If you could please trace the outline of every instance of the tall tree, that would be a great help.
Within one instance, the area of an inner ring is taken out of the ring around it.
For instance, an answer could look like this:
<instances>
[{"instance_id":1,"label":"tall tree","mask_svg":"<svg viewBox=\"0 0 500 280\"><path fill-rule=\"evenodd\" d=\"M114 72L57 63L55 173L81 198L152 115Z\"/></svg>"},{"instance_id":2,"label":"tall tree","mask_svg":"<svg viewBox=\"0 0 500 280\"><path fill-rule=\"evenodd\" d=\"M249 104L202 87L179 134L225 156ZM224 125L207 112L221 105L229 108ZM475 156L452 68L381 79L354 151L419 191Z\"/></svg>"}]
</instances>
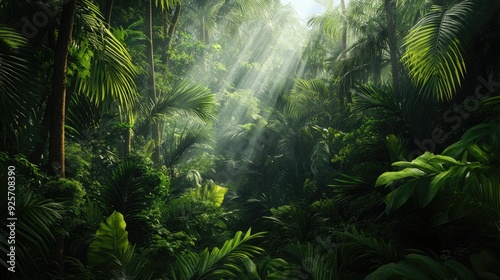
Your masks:
<instances>
[{"instance_id":1,"label":"tall tree","mask_svg":"<svg viewBox=\"0 0 500 280\"><path fill-rule=\"evenodd\" d=\"M69 49L72 38L75 15L77 4L77 0L72 0L68 1L63 1L60 24L54 55L54 61L52 83L52 91L50 99L52 109L49 142L49 163L51 167L49 172L56 175L63 177L65 176L65 159L64 146L66 99L66 79L68 59Z\"/></svg>"},{"instance_id":2,"label":"tall tree","mask_svg":"<svg viewBox=\"0 0 500 280\"><path fill-rule=\"evenodd\" d=\"M145 9L145 32L147 39L147 51L148 73L148 78L147 89L149 97L153 103L157 102L156 86L155 79L154 51L152 26L153 24L152 19L153 5L152 0L148 0ZM160 160L160 143L161 139L160 130L160 122L157 121L153 126L152 131L152 135L154 143L153 161L159 164Z\"/></svg>"},{"instance_id":3,"label":"tall tree","mask_svg":"<svg viewBox=\"0 0 500 280\"><path fill-rule=\"evenodd\" d=\"M176 29L181 13L182 9L182 5L179 1L175 6L173 14L171 19L169 20L167 19L169 14L168 11L164 11L164 37L164 49L162 57L162 63L167 64L169 57L169 52L172 40L172 38Z\"/></svg>"},{"instance_id":4,"label":"tall tree","mask_svg":"<svg viewBox=\"0 0 500 280\"><path fill-rule=\"evenodd\" d=\"M395 21L394 17L395 15L395 11L394 4L392 0L384 0L384 5L386 16L388 39L389 52L390 56L391 68L393 87L394 91L397 96L400 96L400 88L398 64L399 64L398 47L396 34Z\"/></svg>"}]
</instances>

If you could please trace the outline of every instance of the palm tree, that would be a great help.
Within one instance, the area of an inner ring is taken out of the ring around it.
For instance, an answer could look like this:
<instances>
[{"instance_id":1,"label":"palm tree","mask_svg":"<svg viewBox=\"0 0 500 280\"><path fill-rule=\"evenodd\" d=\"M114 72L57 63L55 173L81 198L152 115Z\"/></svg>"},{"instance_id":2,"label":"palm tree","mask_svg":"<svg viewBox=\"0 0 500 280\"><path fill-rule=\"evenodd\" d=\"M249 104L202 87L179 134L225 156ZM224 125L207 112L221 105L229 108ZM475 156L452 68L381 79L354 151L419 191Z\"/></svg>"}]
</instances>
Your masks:
<instances>
[{"instance_id":1,"label":"palm tree","mask_svg":"<svg viewBox=\"0 0 500 280\"><path fill-rule=\"evenodd\" d=\"M138 124L136 128L136 132L146 136L158 129L163 130L163 125L160 125L167 117L176 114L184 114L204 123L209 124L215 115L215 96L208 88L201 85L184 81L174 86L169 92L160 92L158 99L154 101L150 98L148 103L138 110L143 117L138 119ZM153 139L157 153L160 153L161 143L161 139ZM160 165L160 158L156 158L154 162ZM160 146L156 147L156 141L159 141Z\"/></svg>"},{"instance_id":2,"label":"palm tree","mask_svg":"<svg viewBox=\"0 0 500 280\"><path fill-rule=\"evenodd\" d=\"M53 46L54 54L54 61L51 82L51 87L48 91L47 97L42 98L41 104L47 99L40 135L40 145L36 145L32 155L33 159L39 158L43 151L46 141L49 136L49 155L50 173L63 177L65 168L64 157L64 137L66 108L69 98L66 96L76 92L88 96L92 102L103 104L107 106L118 104L122 114L124 108L129 108L137 96L134 80L135 71L128 52L105 26L97 6L88 0L65 2L60 15L63 23L59 25L58 38L53 40L49 40L49 48ZM71 47L76 52L85 52L91 56L89 68L82 70L87 74L77 75L73 72L71 76L67 74L68 53ZM37 36L43 36L47 35L49 39L56 33L57 26L49 26L46 34L40 31ZM43 41L39 42L36 37L29 42L39 48ZM66 81L71 78L72 87L67 90ZM57 5L51 4L50 8L58 12ZM36 92L36 87L27 92L32 94ZM60 16L56 12L53 16Z\"/></svg>"}]
</instances>

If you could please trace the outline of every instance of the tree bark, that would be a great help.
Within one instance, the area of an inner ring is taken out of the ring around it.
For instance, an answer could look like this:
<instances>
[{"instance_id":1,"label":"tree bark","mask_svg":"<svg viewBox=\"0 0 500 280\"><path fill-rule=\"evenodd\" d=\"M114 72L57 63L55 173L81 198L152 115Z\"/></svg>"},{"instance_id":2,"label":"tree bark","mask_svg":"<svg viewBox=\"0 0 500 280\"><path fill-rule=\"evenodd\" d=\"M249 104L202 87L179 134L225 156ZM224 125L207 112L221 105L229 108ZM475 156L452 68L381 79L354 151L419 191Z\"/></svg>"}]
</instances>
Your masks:
<instances>
[{"instance_id":1,"label":"tree bark","mask_svg":"<svg viewBox=\"0 0 500 280\"><path fill-rule=\"evenodd\" d=\"M152 23L152 0L149 0L146 6L145 27L145 32L148 39L147 42L147 60L149 64L148 72L149 72L148 82L148 86L149 96L152 101L156 103L157 102L157 98L155 82L154 50L153 46ZM160 125L158 121L153 124L152 131L152 135L154 143L153 160L156 164L160 164L160 144L161 140L160 135Z\"/></svg>"},{"instance_id":2,"label":"tree bark","mask_svg":"<svg viewBox=\"0 0 500 280\"><path fill-rule=\"evenodd\" d=\"M52 83L52 94L49 100L52 104L46 107L51 110L49 144L49 161L50 167L49 174L65 177L65 155L64 151L65 137L65 130L66 92L66 83L67 63L70 44L71 43L77 0L69 0L63 5L61 13L61 18L54 56L54 61Z\"/></svg>"},{"instance_id":3,"label":"tree bark","mask_svg":"<svg viewBox=\"0 0 500 280\"><path fill-rule=\"evenodd\" d=\"M393 2L390 0L384 0L384 4L386 15L387 26L388 34L388 41L390 57L392 78L393 82L393 88L395 93L399 98L400 94L399 71L398 69L399 67L398 48L397 43L394 16L395 10L393 6Z\"/></svg>"},{"instance_id":4,"label":"tree bark","mask_svg":"<svg viewBox=\"0 0 500 280\"><path fill-rule=\"evenodd\" d=\"M46 106L51 110L49 144L49 174L65 177L65 130L66 90L67 64L70 44L72 40L72 36L77 0L70 0L63 3L58 35L55 48L52 84L52 94L49 100L52 104ZM64 271L64 236L58 236L54 253L55 261L59 264L57 274L62 277Z\"/></svg>"}]
</instances>

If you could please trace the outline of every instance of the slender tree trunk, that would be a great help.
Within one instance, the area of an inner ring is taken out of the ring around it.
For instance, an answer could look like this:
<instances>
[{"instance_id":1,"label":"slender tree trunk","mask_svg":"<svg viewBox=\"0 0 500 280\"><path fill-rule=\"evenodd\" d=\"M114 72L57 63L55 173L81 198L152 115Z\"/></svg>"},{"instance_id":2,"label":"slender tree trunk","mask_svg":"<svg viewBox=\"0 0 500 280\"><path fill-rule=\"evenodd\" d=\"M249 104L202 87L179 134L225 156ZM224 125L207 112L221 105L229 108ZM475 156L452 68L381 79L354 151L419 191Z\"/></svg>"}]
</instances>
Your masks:
<instances>
[{"instance_id":1,"label":"slender tree trunk","mask_svg":"<svg viewBox=\"0 0 500 280\"><path fill-rule=\"evenodd\" d=\"M342 21L342 28L341 41L342 55L344 55L344 51L346 50L347 46L347 30L346 11L345 0L340 0L341 5Z\"/></svg>"},{"instance_id":2,"label":"slender tree trunk","mask_svg":"<svg viewBox=\"0 0 500 280\"><path fill-rule=\"evenodd\" d=\"M108 25L109 26L110 26L110 22L112 13L113 5L115 0L106 0L106 9L105 20Z\"/></svg>"},{"instance_id":3,"label":"slender tree trunk","mask_svg":"<svg viewBox=\"0 0 500 280\"><path fill-rule=\"evenodd\" d=\"M388 40L390 57L393 85L394 91L397 96L400 96L400 92L399 73L398 69L399 67L398 49L396 37L394 14L395 11L392 0L384 0L384 4L386 15L387 26L388 34Z\"/></svg>"},{"instance_id":4,"label":"slender tree trunk","mask_svg":"<svg viewBox=\"0 0 500 280\"><path fill-rule=\"evenodd\" d=\"M132 129L131 127L127 127L124 134L124 141L125 139L124 148L124 156L126 157L130 154L132 147ZM126 121L128 125L130 125L130 121L128 116L126 120Z\"/></svg>"},{"instance_id":5,"label":"slender tree trunk","mask_svg":"<svg viewBox=\"0 0 500 280\"><path fill-rule=\"evenodd\" d=\"M54 174L64 178L65 175L65 155L64 151L65 145L65 132L64 128L65 124L66 98L66 81L67 65L69 49L72 38L72 34L76 9L77 5L77 0L69 0L62 6L61 17L58 35L55 48L52 84L52 93L49 99L52 104L46 107L51 111L49 145L49 163L51 167L48 174ZM64 265L63 261L64 255L64 236L59 236L57 240L54 255L55 259L59 265L58 268L58 275L62 276L64 272Z\"/></svg>"},{"instance_id":6,"label":"slender tree trunk","mask_svg":"<svg viewBox=\"0 0 500 280\"><path fill-rule=\"evenodd\" d=\"M173 17L167 29L167 24L165 24L165 43L164 41L165 46L165 50L162 59L164 64L168 63L169 56L168 52L169 52L173 34L174 34L176 27L180 17L182 7L180 3L177 3L174 12Z\"/></svg>"},{"instance_id":7,"label":"slender tree trunk","mask_svg":"<svg viewBox=\"0 0 500 280\"><path fill-rule=\"evenodd\" d=\"M148 73L149 71L148 84L149 97L155 102L157 101L157 96L156 92L155 79L154 53L153 45L152 24L152 0L149 0L146 6L145 27L145 33L148 38L147 45L147 60L149 64ZM153 161L158 164L160 163L160 144L161 140L160 136L159 121L153 124L152 133L153 140L154 142Z\"/></svg>"},{"instance_id":8,"label":"slender tree trunk","mask_svg":"<svg viewBox=\"0 0 500 280\"><path fill-rule=\"evenodd\" d=\"M342 17L342 23L341 44L341 58L345 58L345 51L347 48L347 30L346 11L345 0L340 0ZM345 91L340 95L345 97L347 102L350 103L352 102L352 98L351 93L348 87L345 87L341 90ZM341 96L341 104L343 104L344 100Z\"/></svg>"},{"instance_id":9,"label":"slender tree trunk","mask_svg":"<svg viewBox=\"0 0 500 280\"><path fill-rule=\"evenodd\" d=\"M46 107L51 109L49 145L49 164L53 167L49 170L49 174L58 175L61 177L65 177L65 167L64 140L65 132L64 127L65 123L66 99L66 80L67 64L69 49L72 38L72 34L77 0L71 0L64 3L61 13L61 20L55 49L53 73L52 84L52 92L50 100L52 104Z\"/></svg>"},{"instance_id":10,"label":"slender tree trunk","mask_svg":"<svg viewBox=\"0 0 500 280\"><path fill-rule=\"evenodd\" d=\"M373 82L376 84L380 84L381 82L381 63L382 63L380 55L379 57L378 55L375 59L373 71Z\"/></svg>"}]
</instances>

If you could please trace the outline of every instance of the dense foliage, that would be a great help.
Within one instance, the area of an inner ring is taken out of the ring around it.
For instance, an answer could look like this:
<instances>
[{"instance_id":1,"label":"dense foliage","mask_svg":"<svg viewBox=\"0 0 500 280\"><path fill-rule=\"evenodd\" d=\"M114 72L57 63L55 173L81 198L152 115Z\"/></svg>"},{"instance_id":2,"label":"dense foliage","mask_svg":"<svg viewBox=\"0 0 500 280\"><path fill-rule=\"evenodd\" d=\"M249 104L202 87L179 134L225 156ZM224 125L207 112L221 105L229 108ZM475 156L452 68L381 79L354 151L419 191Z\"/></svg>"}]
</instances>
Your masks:
<instances>
[{"instance_id":1,"label":"dense foliage","mask_svg":"<svg viewBox=\"0 0 500 280\"><path fill-rule=\"evenodd\" d=\"M500 279L500 61L500 2L496 0L322 0L323 12L303 22L292 7L277 0L72 0L62 1L22 0L0 2L0 131L1 195L0 248L4 255L0 263L12 279L480 279Z\"/></svg>"}]
</instances>

